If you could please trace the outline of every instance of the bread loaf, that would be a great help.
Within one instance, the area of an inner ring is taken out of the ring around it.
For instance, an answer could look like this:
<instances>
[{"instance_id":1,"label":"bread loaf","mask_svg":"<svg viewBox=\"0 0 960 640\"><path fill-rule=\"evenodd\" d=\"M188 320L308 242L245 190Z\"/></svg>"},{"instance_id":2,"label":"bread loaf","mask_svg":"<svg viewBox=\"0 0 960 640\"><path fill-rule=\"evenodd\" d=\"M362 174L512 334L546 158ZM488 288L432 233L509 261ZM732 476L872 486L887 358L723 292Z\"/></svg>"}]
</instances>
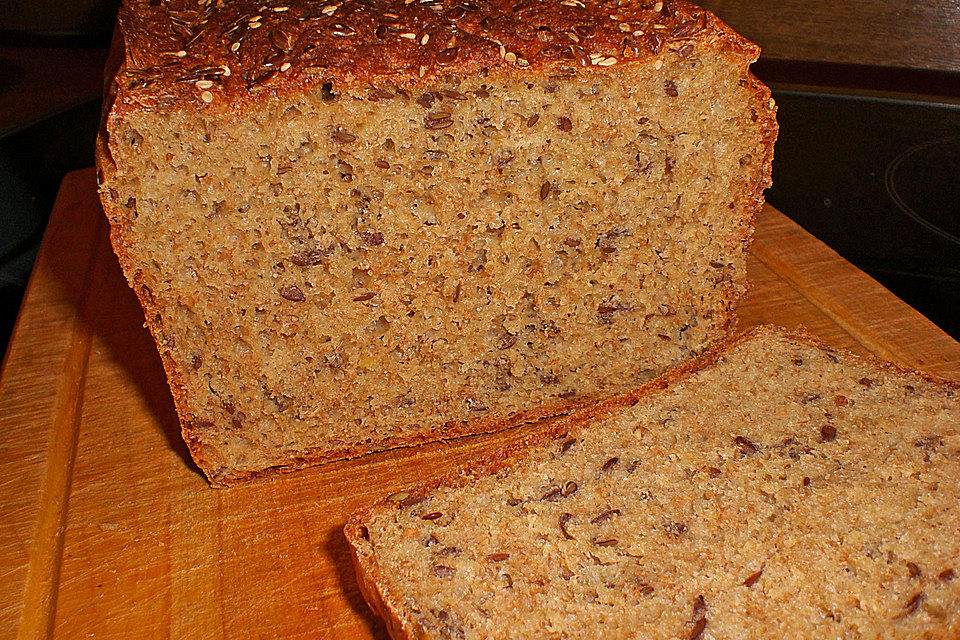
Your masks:
<instances>
[{"instance_id":1,"label":"bread loaf","mask_svg":"<svg viewBox=\"0 0 960 640\"><path fill-rule=\"evenodd\" d=\"M101 195L115 250L158 344L186 440L198 464L215 484L406 444L502 428L616 394L686 358L726 333L745 285L745 251L769 175L776 126L770 94L747 70L759 51L707 12L680 1L497 0L127 1L119 14L126 55L113 80L99 156Z\"/></svg>"},{"instance_id":2,"label":"bread loaf","mask_svg":"<svg viewBox=\"0 0 960 640\"><path fill-rule=\"evenodd\" d=\"M631 393L558 425L547 439L529 443L455 475L392 496L352 517L346 528L363 593L375 611L386 619L393 639L610 638L959 638L960 626L960 387L828 349L806 336L762 329L730 339L700 358Z\"/></svg>"}]
</instances>

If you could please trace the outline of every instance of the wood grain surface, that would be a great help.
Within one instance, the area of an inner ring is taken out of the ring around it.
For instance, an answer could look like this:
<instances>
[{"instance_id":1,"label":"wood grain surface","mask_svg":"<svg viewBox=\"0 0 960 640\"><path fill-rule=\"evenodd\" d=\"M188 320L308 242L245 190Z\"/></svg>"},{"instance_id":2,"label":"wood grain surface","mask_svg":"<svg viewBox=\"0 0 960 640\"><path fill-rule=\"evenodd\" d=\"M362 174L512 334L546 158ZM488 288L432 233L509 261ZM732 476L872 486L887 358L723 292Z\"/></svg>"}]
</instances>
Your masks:
<instances>
[{"instance_id":1,"label":"wood grain surface","mask_svg":"<svg viewBox=\"0 0 960 640\"><path fill-rule=\"evenodd\" d=\"M358 592L341 528L349 513L366 502L473 459L528 432L524 429L381 453L225 490L211 489L187 456L156 350L142 324L142 314L107 244L106 225L96 199L93 170L71 173L63 184L0 378L0 576L0 638L141 638L202 639L387 638L382 624L367 609ZM753 286L741 309L741 326L771 321L791 328L801 324L831 345L880 355L948 377L960 378L960 346L917 313L774 210L768 207L760 218L749 267Z\"/></svg>"},{"instance_id":2,"label":"wood grain surface","mask_svg":"<svg viewBox=\"0 0 960 640\"><path fill-rule=\"evenodd\" d=\"M814 62L838 63L946 71L960 71L960 3L955 0L916 0L912 2L892 2L888 0L847 0L843 2L824 2L820 0L782 0L772 3L767 0L697 0L697 3L714 12L738 31L761 46L765 58Z\"/></svg>"}]
</instances>

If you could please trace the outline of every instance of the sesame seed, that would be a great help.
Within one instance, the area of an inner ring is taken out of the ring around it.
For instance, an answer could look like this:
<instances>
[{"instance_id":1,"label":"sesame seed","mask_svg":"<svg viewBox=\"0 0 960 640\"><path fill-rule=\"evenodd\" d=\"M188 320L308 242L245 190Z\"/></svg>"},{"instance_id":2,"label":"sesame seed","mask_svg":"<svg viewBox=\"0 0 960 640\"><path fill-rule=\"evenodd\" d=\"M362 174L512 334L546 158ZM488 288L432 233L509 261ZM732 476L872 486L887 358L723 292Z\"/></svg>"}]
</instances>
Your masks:
<instances>
[{"instance_id":1,"label":"sesame seed","mask_svg":"<svg viewBox=\"0 0 960 640\"><path fill-rule=\"evenodd\" d=\"M591 60L591 62L597 63L596 62L605 57L601 54L597 53L593 53L589 56Z\"/></svg>"},{"instance_id":2,"label":"sesame seed","mask_svg":"<svg viewBox=\"0 0 960 640\"><path fill-rule=\"evenodd\" d=\"M289 70L291 67L291 63L289 62L285 62L281 65L280 70L281 72L285 72Z\"/></svg>"},{"instance_id":3,"label":"sesame seed","mask_svg":"<svg viewBox=\"0 0 960 640\"><path fill-rule=\"evenodd\" d=\"M235 42L230 46L230 50L235 53L239 50L240 46L240 42L238 41L239 42Z\"/></svg>"},{"instance_id":4,"label":"sesame seed","mask_svg":"<svg viewBox=\"0 0 960 640\"><path fill-rule=\"evenodd\" d=\"M204 91L201 95L201 99L206 103L211 103L213 100L213 94L209 91Z\"/></svg>"},{"instance_id":5,"label":"sesame seed","mask_svg":"<svg viewBox=\"0 0 960 640\"><path fill-rule=\"evenodd\" d=\"M273 11L279 13L285 12L289 10L289 6L279 6L274 8L273 7Z\"/></svg>"},{"instance_id":6,"label":"sesame seed","mask_svg":"<svg viewBox=\"0 0 960 640\"><path fill-rule=\"evenodd\" d=\"M412 40L416 40L416 34L408 32L404 33L401 33L399 37Z\"/></svg>"},{"instance_id":7,"label":"sesame seed","mask_svg":"<svg viewBox=\"0 0 960 640\"><path fill-rule=\"evenodd\" d=\"M505 58L506 52L505 46L501 44L499 47L499 52L501 59Z\"/></svg>"},{"instance_id":8,"label":"sesame seed","mask_svg":"<svg viewBox=\"0 0 960 640\"><path fill-rule=\"evenodd\" d=\"M182 57L180 58L187 56L186 51L182 50L178 51L177 51L175 55L178 57Z\"/></svg>"},{"instance_id":9,"label":"sesame seed","mask_svg":"<svg viewBox=\"0 0 960 640\"><path fill-rule=\"evenodd\" d=\"M628 23L619 23L619 28L621 32L630 32L632 29L631 25Z\"/></svg>"},{"instance_id":10,"label":"sesame seed","mask_svg":"<svg viewBox=\"0 0 960 640\"><path fill-rule=\"evenodd\" d=\"M663 63L662 59L657 59L655 63L654 64L654 68L657 70L661 69L663 65Z\"/></svg>"},{"instance_id":11,"label":"sesame seed","mask_svg":"<svg viewBox=\"0 0 960 640\"><path fill-rule=\"evenodd\" d=\"M429 34L424 34L422 38L420 40L420 46L425 45L428 43L430 36Z\"/></svg>"},{"instance_id":12,"label":"sesame seed","mask_svg":"<svg viewBox=\"0 0 960 640\"><path fill-rule=\"evenodd\" d=\"M226 65L222 65L221 68L223 71L223 76L226 77L230 77L232 72L231 72L230 68Z\"/></svg>"},{"instance_id":13,"label":"sesame seed","mask_svg":"<svg viewBox=\"0 0 960 640\"><path fill-rule=\"evenodd\" d=\"M635 37L640 37L644 35L644 32L641 30L636 30L632 32L632 35Z\"/></svg>"},{"instance_id":14,"label":"sesame seed","mask_svg":"<svg viewBox=\"0 0 960 640\"><path fill-rule=\"evenodd\" d=\"M598 66L610 66L616 63L617 59L613 57L606 57L594 63Z\"/></svg>"},{"instance_id":15,"label":"sesame seed","mask_svg":"<svg viewBox=\"0 0 960 640\"><path fill-rule=\"evenodd\" d=\"M321 11L324 15L331 16L337 11L339 5L331 5L326 7Z\"/></svg>"},{"instance_id":16,"label":"sesame seed","mask_svg":"<svg viewBox=\"0 0 960 640\"><path fill-rule=\"evenodd\" d=\"M214 83L209 80L200 80L195 83L195 86L200 90L212 88Z\"/></svg>"},{"instance_id":17,"label":"sesame seed","mask_svg":"<svg viewBox=\"0 0 960 640\"><path fill-rule=\"evenodd\" d=\"M505 61L509 63L513 63L517 61L517 55L512 52L507 52L504 56Z\"/></svg>"},{"instance_id":18,"label":"sesame seed","mask_svg":"<svg viewBox=\"0 0 960 640\"><path fill-rule=\"evenodd\" d=\"M662 11L663 7L663 2L659 1L654 5L654 8L653 8L655 12L659 12Z\"/></svg>"},{"instance_id":19,"label":"sesame seed","mask_svg":"<svg viewBox=\"0 0 960 640\"><path fill-rule=\"evenodd\" d=\"M263 25L259 22L252 22L248 25L250 29L256 29L262 26Z\"/></svg>"},{"instance_id":20,"label":"sesame seed","mask_svg":"<svg viewBox=\"0 0 960 640\"><path fill-rule=\"evenodd\" d=\"M419 68L419 77L424 77L426 73L426 67L422 64Z\"/></svg>"}]
</instances>

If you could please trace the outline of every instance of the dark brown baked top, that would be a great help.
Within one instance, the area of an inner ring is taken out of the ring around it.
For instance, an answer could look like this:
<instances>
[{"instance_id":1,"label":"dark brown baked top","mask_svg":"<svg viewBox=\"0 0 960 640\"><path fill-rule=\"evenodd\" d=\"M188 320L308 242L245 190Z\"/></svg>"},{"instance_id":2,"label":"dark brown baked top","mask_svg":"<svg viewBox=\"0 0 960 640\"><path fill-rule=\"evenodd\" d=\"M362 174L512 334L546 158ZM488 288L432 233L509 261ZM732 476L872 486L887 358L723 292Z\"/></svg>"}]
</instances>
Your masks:
<instances>
[{"instance_id":1,"label":"dark brown baked top","mask_svg":"<svg viewBox=\"0 0 960 640\"><path fill-rule=\"evenodd\" d=\"M447 73L470 74L503 65L536 72L553 67L608 67L671 51L684 55L698 43L734 52L749 62L755 59L759 51L708 12L681 0L366 0L206 0L126 0L119 16L126 49L125 65L117 77L120 95L142 108L166 108L188 105L216 108L228 103L245 103L244 97L336 81L342 83L392 81L409 87Z\"/></svg>"}]
</instances>

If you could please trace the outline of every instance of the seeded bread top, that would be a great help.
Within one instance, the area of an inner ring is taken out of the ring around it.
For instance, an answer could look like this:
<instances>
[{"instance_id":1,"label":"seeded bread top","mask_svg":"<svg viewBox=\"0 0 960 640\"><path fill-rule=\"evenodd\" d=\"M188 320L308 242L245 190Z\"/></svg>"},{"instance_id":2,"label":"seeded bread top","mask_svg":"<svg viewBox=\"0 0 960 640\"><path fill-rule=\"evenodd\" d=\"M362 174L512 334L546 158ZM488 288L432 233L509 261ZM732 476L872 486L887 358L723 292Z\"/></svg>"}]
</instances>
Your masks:
<instances>
[{"instance_id":1,"label":"seeded bread top","mask_svg":"<svg viewBox=\"0 0 960 640\"><path fill-rule=\"evenodd\" d=\"M731 52L748 64L757 58L759 49L735 33L712 14L682 0L396 0L238 0L126 0L119 16L126 52L125 63L116 78L122 99L142 108L166 109L198 106L209 109L243 105L266 94L321 86L329 81L338 84L393 82L401 86L416 86L448 73L471 74L502 66L542 73L553 69L616 65L649 58L668 51L686 56L699 43ZM371 87L371 99L376 100L376 89Z\"/></svg>"}]
</instances>

